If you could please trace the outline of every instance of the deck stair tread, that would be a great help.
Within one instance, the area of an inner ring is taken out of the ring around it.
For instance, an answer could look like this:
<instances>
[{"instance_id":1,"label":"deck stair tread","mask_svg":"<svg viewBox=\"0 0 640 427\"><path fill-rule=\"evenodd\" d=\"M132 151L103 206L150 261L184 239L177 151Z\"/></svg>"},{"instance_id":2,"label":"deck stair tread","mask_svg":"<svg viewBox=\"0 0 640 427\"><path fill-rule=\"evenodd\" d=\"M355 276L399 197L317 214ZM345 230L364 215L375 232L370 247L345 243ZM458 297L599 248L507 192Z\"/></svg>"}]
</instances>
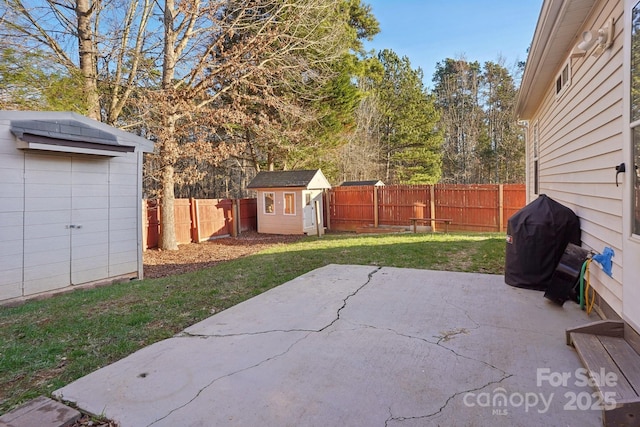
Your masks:
<instances>
[{"instance_id":1,"label":"deck stair tread","mask_svg":"<svg viewBox=\"0 0 640 427\"><path fill-rule=\"evenodd\" d=\"M584 326L567 330L567 343L574 346L579 357L592 379L594 389L599 392L604 402L603 413L603 423L605 427L623 427L640 426L640 355L625 337L624 328L621 321L600 321Z\"/></svg>"},{"instance_id":2,"label":"deck stair tread","mask_svg":"<svg viewBox=\"0 0 640 427\"><path fill-rule=\"evenodd\" d=\"M634 390L636 394L640 396L640 357L626 340L622 338L603 336L598 336L601 342L609 354L614 360L616 364L624 375L626 379Z\"/></svg>"},{"instance_id":3,"label":"deck stair tread","mask_svg":"<svg viewBox=\"0 0 640 427\"><path fill-rule=\"evenodd\" d=\"M610 381L605 381L601 377L597 388L602 392L616 392L616 400L633 398L639 396L627 377L627 373L623 368L629 365L627 358L629 351L633 352L634 357L639 358L635 352L623 338L594 335L582 333L571 333L573 344L583 364L587 370L601 376L602 371L606 374L614 373L616 377L615 386L609 386ZM636 360L635 365L639 365ZM619 353L620 350L625 353ZM622 363L622 369L619 367Z\"/></svg>"}]
</instances>

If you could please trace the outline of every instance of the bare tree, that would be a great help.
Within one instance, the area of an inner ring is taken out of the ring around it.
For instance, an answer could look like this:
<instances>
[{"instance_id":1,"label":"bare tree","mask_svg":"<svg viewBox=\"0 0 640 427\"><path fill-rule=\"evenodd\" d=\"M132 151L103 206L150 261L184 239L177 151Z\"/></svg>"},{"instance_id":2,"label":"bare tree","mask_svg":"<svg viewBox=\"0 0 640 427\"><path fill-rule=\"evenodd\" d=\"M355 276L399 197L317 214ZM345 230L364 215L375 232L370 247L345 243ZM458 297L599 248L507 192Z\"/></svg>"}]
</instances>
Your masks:
<instances>
[{"instance_id":1,"label":"bare tree","mask_svg":"<svg viewBox=\"0 0 640 427\"><path fill-rule=\"evenodd\" d=\"M483 129L483 112L479 105L481 70L478 62L468 62L464 59L448 59L443 63L438 63L434 77L436 102L441 115L440 125L444 133L444 140L442 151L443 180L455 183L472 183L477 181L477 169L479 158L477 151L477 145Z\"/></svg>"},{"instance_id":2,"label":"bare tree","mask_svg":"<svg viewBox=\"0 0 640 427\"><path fill-rule=\"evenodd\" d=\"M274 81L290 84L309 84L323 78L332 71L329 65L344 53L342 45L347 29L345 22L339 20L339 0L282 1L278 0L227 1L165 0L163 10L164 43L161 89L150 93L149 104L155 125L152 131L157 137L156 148L161 167L161 180L164 227L160 239L160 248L177 249L172 217L177 161L186 154L197 153L200 158L208 158L213 162L220 161L237 149L222 140L210 141L211 133L224 125L223 95L242 84L253 93L264 93ZM315 56L308 52L319 52Z\"/></svg>"},{"instance_id":3,"label":"bare tree","mask_svg":"<svg viewBox=\"0 0 640 427\"><path fill-rule=\"evenodd\" d=\"M44 0L33 2L26 0L0 0L0 9L5 13L0 25L0 36L16 50L26 52L36 49L49 53L52 59L67 70L70 76L80 74L83 82L84 103L89 117L113 124L117 121L131 93L138 84L138 74L145 50L152 50L147 44L149 36L148 23L153 10L151 0L131 0L122 4L115 1L93 0Z\"/></svg>"}]
</instances>

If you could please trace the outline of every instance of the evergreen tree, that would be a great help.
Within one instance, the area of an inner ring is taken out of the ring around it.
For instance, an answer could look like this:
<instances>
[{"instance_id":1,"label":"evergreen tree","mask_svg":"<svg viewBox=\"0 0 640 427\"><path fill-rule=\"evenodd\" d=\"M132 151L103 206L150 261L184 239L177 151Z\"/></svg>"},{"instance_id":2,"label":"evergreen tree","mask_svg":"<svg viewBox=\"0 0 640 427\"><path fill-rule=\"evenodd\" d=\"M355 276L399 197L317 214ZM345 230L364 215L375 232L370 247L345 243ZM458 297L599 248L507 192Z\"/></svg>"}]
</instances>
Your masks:
<instances>
[{"instance_id":1,"label":"evergreen tree","mask_svg":"<svg viewBox=\"0 0 640 427\"><path fill-rule=\"evenodd\" d=\"M377 55L384 71L381 79L375 88L381 113L380 128L381 141L386 165L386 181L390 183L426 184L438 182L441 174L440 157L441 136L436 128L439 118L432 97L427 94L423 84L423 74L421 69L412 69L409 59L405 57L400 58L396 53L390 50L384 50Z\"/></svg>"}]
</instances>

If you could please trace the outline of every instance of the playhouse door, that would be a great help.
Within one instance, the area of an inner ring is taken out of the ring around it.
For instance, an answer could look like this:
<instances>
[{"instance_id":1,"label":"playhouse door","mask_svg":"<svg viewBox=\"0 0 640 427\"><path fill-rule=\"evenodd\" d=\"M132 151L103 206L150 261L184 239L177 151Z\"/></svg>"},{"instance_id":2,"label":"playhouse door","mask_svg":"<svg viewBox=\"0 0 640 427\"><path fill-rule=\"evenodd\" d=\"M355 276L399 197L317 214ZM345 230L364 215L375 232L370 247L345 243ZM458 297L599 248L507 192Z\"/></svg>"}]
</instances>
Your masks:
<instances>
[{"instance_id":1,"label":"playhouse door","mask_svg":"<svg viewBox=\"0 0 640 427\"><path fill-rule=\"evenodd\" d=\"M316 218L314 202L311 196L312 196L310 192L304 192L304 200L305 204L304 209L304 228L306 229L315 228L315 224Z\"/></svg>"}]
</instances>

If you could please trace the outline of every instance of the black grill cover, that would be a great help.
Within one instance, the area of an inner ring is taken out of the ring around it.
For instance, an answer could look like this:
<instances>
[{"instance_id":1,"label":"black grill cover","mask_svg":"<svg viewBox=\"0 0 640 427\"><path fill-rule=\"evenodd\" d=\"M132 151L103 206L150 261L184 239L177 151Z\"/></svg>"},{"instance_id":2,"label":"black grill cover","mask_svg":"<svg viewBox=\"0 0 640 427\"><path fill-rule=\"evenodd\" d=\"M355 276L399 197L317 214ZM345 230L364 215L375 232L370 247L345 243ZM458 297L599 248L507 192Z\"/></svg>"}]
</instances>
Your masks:
<instances>
[{"instance_id":1,"label":"black grill cover","mask_svg":"<svg viewBox=\"0 0 640 427\"><path fill-rule=\"evenodd\" d=\"M569 299L579 302L579 279L584 262L588 259L590 253L589 250L585 249L571 243L569 243L564 252L551 279L551 283L543 296L547 298L561 306Z\"/></svg>"},{"instance_id":2,"label":"black grill cover","mask_svg":"<svg viewBox=\"0 0 640 427\"><path fill-rule=\"evenodd\" d=\"M515 214L508 220L505 268L505 282L512 286L546 291L551 283L554 272L569 242L579 246L581 242L581 233L579 220L573 211L543 194Z\"/></svg>"}]
</instances>

